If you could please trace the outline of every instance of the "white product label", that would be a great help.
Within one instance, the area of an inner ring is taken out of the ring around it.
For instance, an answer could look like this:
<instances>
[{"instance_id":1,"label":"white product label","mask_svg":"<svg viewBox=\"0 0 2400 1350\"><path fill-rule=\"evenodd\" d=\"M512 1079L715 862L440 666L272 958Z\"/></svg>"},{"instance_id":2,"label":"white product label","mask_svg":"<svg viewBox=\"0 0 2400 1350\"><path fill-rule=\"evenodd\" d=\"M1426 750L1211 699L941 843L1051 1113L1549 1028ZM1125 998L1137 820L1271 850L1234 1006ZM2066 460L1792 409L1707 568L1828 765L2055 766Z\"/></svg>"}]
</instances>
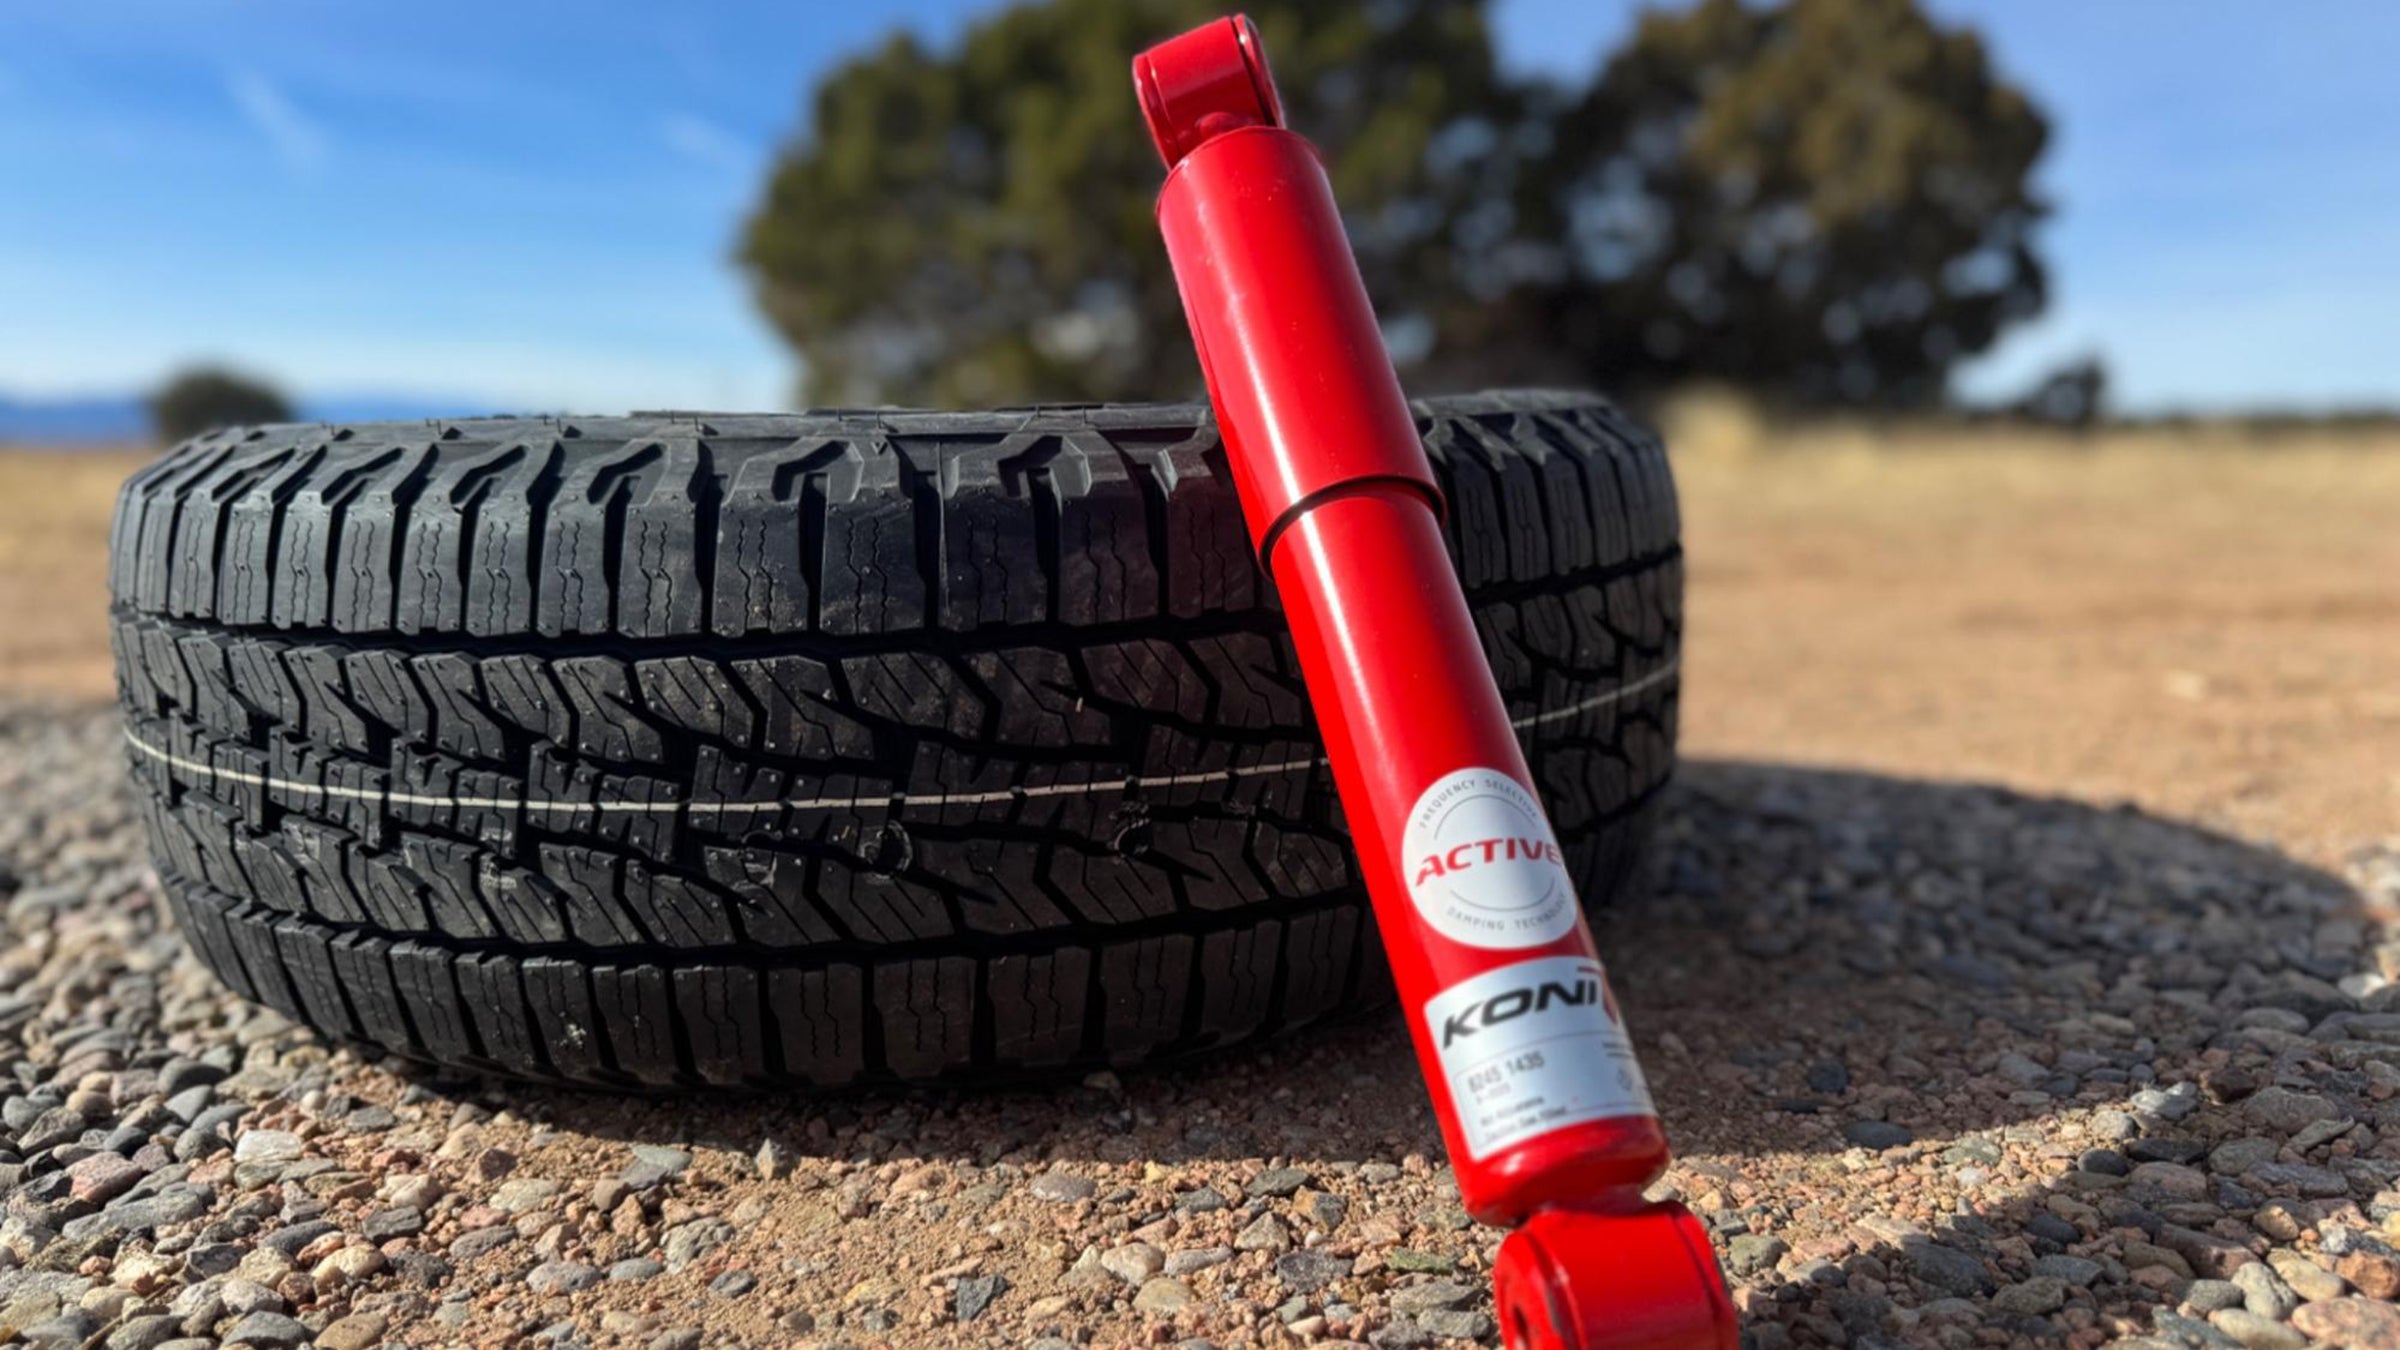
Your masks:
<instances>
[{"instance_id":1,"label":"white product label","mask_svg":"<svg viewBox=\"0 0 2400 1350\"><path fill-rule=\"evenodd\" d=\"M1424 1010L1470 1157L1478 1161L1503 1148L1552 1130L1597 1119L1656 1114L1600 963L1588 957L1546 957L1498 968L1455 985L1427 1001Z\"/></svg>"},{"instance_id":2,"label":"white product label","mask_svg":"<svg viewBox=\"0 0 2400 1350\"><path fill-rule=\"evenodd\" d=\"M1483 948L1526 948L1553 942L1573 929L1577 915L1576 895L1548 819L1535 797L1515 778L1494 768L1468 768L1449 773L1426 789L1410 812L1403 835L1401 863L1416 910L1430 927L1452 941Z\"/></svg>"}]
</instances>

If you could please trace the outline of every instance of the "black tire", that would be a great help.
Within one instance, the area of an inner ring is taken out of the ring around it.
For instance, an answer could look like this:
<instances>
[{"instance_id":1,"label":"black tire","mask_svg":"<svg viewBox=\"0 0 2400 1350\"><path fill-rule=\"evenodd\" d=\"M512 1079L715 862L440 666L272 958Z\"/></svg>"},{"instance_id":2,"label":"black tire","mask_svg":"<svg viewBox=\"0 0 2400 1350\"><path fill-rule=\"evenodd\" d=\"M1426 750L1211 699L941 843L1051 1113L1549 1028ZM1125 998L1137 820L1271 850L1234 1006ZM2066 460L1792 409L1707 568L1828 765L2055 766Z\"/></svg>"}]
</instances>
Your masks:
<instances>
[{"instance_id":1,"label":"black tire","mask_svg":"<svg viewBox=\"0 0 2400 1350\"><path fill-rule=\"evenodd\" d=\"M113 633L132 764L158 870L191 946L231 988L328 1032L414 1057L529 1077L616 1086L839 1085L1132 1062L1235 1042L1370 1002L1389 987L1280 620L1253 564L1205 408L1189 406L290 426L220 433L185 444L126 485L112 538ZM1660 447L1592 398L1521 392L1424 403L1417 412L1452 503L1450 536L1484 639L1588 904L1618 891L1672 766L1682 576L1673 490Z\"/></svg>"}]
</instances>

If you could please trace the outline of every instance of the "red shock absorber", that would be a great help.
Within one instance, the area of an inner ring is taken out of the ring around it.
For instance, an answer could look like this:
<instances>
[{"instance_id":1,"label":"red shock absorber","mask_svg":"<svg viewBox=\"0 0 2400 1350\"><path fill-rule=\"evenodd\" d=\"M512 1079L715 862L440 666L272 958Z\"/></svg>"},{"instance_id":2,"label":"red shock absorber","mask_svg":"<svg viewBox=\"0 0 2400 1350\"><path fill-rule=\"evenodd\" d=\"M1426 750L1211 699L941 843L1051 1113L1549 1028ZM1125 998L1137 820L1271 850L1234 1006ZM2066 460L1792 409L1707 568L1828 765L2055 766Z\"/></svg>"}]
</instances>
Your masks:
<instances>
[{"instance_id":1,"label":"red shock absorber","mask_svg":"<svg viewBox=\"0 0 2400 1350\"><path fill-rule=\"evenodd\" d=\"M1735 1318L1703 1227L1681 1206L1641 1198L1668 1162L1667 1145L1551 827L1531 780L1439 532L1440 497L1313 147L1283 126L1279 100L1253 25L1231 17L1154 47L1134 62L1136 93L1169 171L1157 212L1255 546L1282 599L1406 1016L1466 1208L1479 1222L1511 1228L1494 1268L1496 1306L1507 1344L1527 1350L1736 1346Z\"/></svg>"}]
</instances>

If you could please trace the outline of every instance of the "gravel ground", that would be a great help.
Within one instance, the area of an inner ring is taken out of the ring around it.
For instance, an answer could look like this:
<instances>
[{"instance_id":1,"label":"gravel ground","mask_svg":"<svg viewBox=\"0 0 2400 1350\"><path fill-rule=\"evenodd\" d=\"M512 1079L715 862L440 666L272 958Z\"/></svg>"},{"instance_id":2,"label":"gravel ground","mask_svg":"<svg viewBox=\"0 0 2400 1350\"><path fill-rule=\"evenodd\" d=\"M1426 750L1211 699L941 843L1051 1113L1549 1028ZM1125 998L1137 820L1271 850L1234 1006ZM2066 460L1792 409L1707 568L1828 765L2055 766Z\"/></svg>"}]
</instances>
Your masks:
<instances>
[{"instance_id":1,"label":"gravel ground","mask_svg":"<svg viewBox=\"0 0 2400 1350\"><path fill-rule=\"evenodd\" d=\"M653 1346L1492 1343L1486 1276L1498 1237L1461 1213L1410 1056L1389 1020L1371 1020L1264 1051L1043 1091L842 1100L632 1101L456 1080L331 1046L218 990L167 927L127 809L111 716L0 710L0 887L9 939L0 955L0 1331L41 1346L520 1344ZM1899 779L1707 761L1688 766L1664 821L1657 891L1602 932L1682 1157L1665 1182L1713 1227L1753 1345L2400 1346L2400 839L2353 852L2333 871L2133 811Z\"/></svg>"}]
</instances>

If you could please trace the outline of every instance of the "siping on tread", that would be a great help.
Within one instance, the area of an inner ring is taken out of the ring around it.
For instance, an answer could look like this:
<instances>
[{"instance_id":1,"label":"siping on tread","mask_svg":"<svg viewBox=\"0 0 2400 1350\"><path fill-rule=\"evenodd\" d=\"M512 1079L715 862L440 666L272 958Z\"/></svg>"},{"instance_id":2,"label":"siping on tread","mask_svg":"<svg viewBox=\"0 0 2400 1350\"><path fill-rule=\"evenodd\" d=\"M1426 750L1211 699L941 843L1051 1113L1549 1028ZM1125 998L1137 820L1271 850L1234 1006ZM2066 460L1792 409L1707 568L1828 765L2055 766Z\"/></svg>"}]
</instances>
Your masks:
<instances>
[{"instance_id":1,"label":"siping on tread","mask_svg":"<svg viewBox=\"0 0 2400 1350\"><path fill-rule=\"evenodd\" d=\"M1257 574L1205 409L1109 407L980 414L834 413L263 428L202 437L135 476L122 495L111 544L112 634L132 762L157 863L195 949L232 987L326 1030L418 1057L556 1081L666 1087L903 1081L1151 1058L1265 1035L1371 999L1384 983L1340 815L1272 593ZM1602 402L1570 394L1492 394L1416 407L1451 509L1445 527L1482 639L1587 903L1603 903L1623 885L1652 800L1672 772L1682 585L1675 504L1663 452Z\"/></svg>"}]
</instances>

